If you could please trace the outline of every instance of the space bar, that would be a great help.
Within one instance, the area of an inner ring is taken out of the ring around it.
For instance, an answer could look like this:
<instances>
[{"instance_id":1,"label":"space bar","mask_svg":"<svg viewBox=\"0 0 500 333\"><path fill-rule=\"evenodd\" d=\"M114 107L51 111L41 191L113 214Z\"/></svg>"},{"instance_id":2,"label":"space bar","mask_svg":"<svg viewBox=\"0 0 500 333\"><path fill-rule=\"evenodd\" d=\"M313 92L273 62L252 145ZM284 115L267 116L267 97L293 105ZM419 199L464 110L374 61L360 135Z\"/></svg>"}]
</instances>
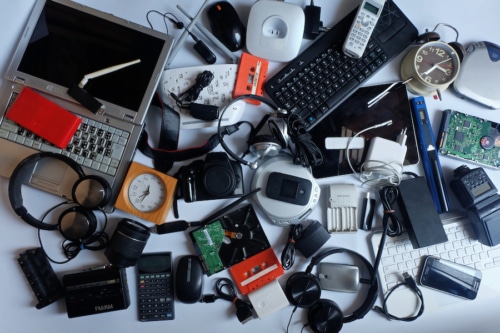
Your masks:
<instances>
[{"instance_id":1,"label":"space bar","mask_svg":"<svg viewBox=\"0 0 500 333\"><path fill-rule=\"evenodd\" d=\"M343 99L345 97L353 93L358 86L359 86L359 82L357 79L353 78L353 79L349 80L346 84L327 100L326 103L328 107L330 110L339 104Z\"/></svg>"}]
</instances>

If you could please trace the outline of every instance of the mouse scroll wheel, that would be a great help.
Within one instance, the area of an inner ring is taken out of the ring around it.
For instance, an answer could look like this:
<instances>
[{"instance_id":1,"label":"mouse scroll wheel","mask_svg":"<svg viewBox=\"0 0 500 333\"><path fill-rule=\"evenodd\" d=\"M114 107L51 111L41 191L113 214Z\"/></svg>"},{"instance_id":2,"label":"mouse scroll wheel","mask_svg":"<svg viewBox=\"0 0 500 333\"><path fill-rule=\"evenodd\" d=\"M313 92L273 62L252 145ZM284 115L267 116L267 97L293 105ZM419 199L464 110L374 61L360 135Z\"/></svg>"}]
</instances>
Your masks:
<instances>
[{"instance_id":1,"label":"mouse scroll wheel","mask_svg":"<svg viewBox=\"0 0 500 333\"><path fill-rule=\"evenodd\" d=\"M216 9L219 11L223 10L221 9L223 8L219 5L216 5Z\"/></svg>"}]
</instances>

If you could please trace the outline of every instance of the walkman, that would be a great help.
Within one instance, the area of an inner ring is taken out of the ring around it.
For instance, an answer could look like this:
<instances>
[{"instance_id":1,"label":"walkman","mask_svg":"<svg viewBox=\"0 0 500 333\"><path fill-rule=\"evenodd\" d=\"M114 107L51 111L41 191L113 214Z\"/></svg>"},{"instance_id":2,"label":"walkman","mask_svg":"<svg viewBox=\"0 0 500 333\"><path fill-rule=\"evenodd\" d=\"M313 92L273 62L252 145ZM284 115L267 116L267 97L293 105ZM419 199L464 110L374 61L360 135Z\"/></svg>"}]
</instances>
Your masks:
<instances>
[{"instance_id":1,"label":"walkman","mask_svg":"<svg viewBox=\"0 0 500 333\"><path fill-rule=\"evenodd\" d=\"M467 210L467 214L472 224L474 230L479 241L484 244L489 246L493 246L500 243L500 224L497 222L500 217L500 197L497 192L497 189L483 168L480 167L472 169L463 165L454 170L454 177L450 184L453 191L460 202L463 208Z\"/></svg>"}]
</instances>

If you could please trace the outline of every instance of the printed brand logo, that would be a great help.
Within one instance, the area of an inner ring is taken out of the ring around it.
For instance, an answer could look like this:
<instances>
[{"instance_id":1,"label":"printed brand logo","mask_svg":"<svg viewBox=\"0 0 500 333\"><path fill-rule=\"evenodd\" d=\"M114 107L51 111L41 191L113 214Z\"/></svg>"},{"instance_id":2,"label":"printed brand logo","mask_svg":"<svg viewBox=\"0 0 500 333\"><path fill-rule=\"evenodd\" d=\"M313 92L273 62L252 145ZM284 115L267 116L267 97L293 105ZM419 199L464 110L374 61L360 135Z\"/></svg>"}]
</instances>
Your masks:
<instances>
[{"instance_id":1,"label":"printed brand logo","mask_svg":"<svg viewBox=\"0 0 500 333\"><path fill-rule=\"evenodd\" d=\"M113 310L113 304L108 304L106 305L99 305L95 306L95 310L96 312L101 311L106 311Z\"/></svg>"}]
</instances>

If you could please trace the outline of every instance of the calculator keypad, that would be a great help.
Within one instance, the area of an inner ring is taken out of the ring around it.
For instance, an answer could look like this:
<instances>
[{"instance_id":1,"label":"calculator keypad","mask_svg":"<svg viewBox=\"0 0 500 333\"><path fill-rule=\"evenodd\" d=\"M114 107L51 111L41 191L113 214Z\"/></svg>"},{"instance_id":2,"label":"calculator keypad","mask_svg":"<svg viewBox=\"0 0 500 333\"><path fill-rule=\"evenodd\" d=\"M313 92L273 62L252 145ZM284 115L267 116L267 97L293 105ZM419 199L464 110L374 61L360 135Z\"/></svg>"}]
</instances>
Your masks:
<instances>
[{"instance_id":1,"label":"calculator keypad","mask_svg":"<svg viewBox=\"0 0 500 333\"><path fill-rule=\"evenodd\" d=\"M139 321L145 321L170 320L174 319L174 307L173 278L171 273L158 273L156 274L139 274L138 297L138 301Z\"/></svg>"}]
</instances>

